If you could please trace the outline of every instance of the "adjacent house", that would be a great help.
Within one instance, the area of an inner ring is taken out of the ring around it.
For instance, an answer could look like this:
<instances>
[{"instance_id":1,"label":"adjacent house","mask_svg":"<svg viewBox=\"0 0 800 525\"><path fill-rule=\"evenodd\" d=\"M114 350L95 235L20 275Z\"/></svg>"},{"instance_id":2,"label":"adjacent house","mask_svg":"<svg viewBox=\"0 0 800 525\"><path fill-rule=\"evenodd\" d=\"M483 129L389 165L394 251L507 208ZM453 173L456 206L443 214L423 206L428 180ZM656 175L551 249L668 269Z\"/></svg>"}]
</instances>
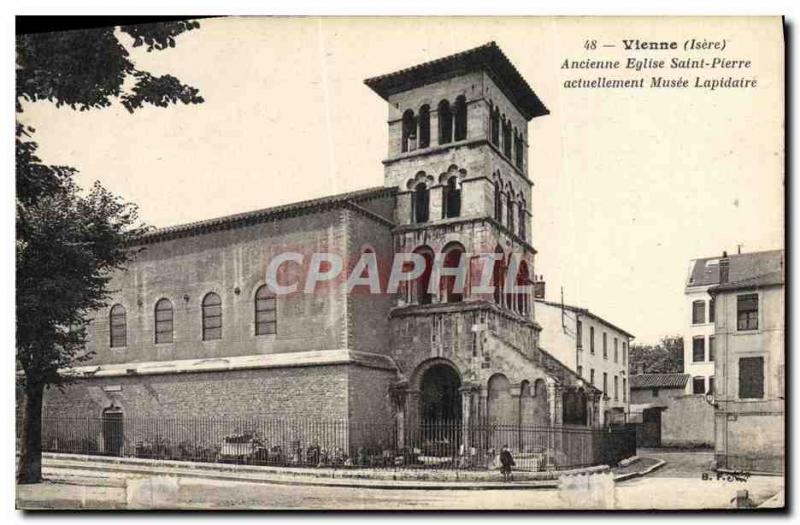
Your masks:
<instances>
[{"instance_id":1,"label":"adjacent house","mask_svg":"<svg viewBox=\"0 0 800 525\"><path fill-rule=\"evenodd\" d=\"M707 447L713 445L714 433L714 407L702 396L686 393L686 388L692 378L689 374L671 373L657 373L653 374L636 374L631 376L630 409L630 421L637 425L637 446L646 447L672 446L677 447Z\"/></svg>"},{"instance_id":2,"label":"adjacent house","mask_svg":"<svg viewBox=\"0 0 800 525\"><path fill-rule=\"evenodd\" d=\"M547 301L541 298L535 300L537 320L542 328L540 339L541 346L573 370L583 379L603 392L600 411L602 424L623 423L629 410L628 352L630 343L634 336L585 308ZM543 296L544 282L540 279L535 281L535 295Z\"/></svg>"},{"instance_id":3,"label":"adjacent house","mask_svg":"<svg viewBox=\"0 0 800 525\"><path fill-rule=\"evenodd\" d=\"M718 264L718 284L707 290L715 304L715 332L716 350L715 375L717 379L714 397L715 407L715 455L718 468L774 473L784 473L785 391L785 283L783 250L720 257Z\"/></svg>"}]
</instances>

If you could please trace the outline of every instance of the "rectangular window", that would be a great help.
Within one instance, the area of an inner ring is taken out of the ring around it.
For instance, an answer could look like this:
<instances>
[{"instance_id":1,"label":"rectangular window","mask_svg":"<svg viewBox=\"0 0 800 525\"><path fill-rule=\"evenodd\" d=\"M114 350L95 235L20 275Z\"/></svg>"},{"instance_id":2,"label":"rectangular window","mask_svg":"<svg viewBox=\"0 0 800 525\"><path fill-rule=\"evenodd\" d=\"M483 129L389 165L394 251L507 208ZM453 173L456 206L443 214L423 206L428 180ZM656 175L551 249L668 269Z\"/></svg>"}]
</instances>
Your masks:
<instances>
[{"instance_id":1,"label":"rectangular window","mask_svg":"<svg viewBox=\"0 0 800 525\"><path fill-rule=\"evenodd\" d=\"M618 361L618 340L616 337L613 340L614 354L614 362L617 363Z\"/></svg>"},{"instance_id":2,"label":"rectangular window","mask_svg":"<svg viewBox=\"0 0 800 525\"><path fill-rule=\"evenodd\" d=\"M608 358L607 337L607 333L603 331L602 342L603 350L603 354L604 360Z\"/></svg>"},{"instance_id":3,"label":"rectangular window","mask_svg":"<svg viewBox=\"0 0 800 525\"><path fill-rule=\"evenodd\" d=\"M714 335L709 337L709 342L708 359L710 362L714 362L715 344L715 339Z\"/></svg>"},{"instance_id":4,"label":"rectangular window","mask_svg":"<svg viewBox=\"0 0 800 525\"><path fill-rule=\"evenodd\" d=\"M622 344L622 364L625 365L627 364L627 342L623 341Z\"/></svg>"},{"instance_id":5,"label":"rectangular window","mask_svg":"<svg viewBox=\"0 0 800 525\"><path fill-rule=\"evenodd\" d=\"M583 373L582 366L580 365L578 365L577 369L577 373L579 377L582 377L582 371Z\"/></svg>"},{"instance_id":6,"label":"rectangular window","mask_svg":"<svg viewBox=\"0 0 800 525\"><path fill-rule=\"evenodd\" d=\"M590 369L590 382L593 386L595 383L595 371L594 369Z\"/></svg>"},{"instance_id":7,"label":"rectangular window","mask_svg":"<svg viewBox=\"0 0 800 525\"><path fill-rule=\"evenodd\" d=\"M652 397L658 397L659 393L659 389L657 388L653 388L652 391Z\"/></svg>"},{"instance_id":8,"label":"rectangular window","mask_svg":"<svg viewBox=\"0 0 800 525\"><path fill-rule=\"evenodd\" d=\"M622 396L623 402L627 401L627 379L623 377Z\"/></svg>"},{"instance_id":9,"label":"rectangular window","mask_svg":"<svg viewBox=\"0 0 800 525\"><path fill-rule=\"evenodd\" d=\"M705 377L693 377L693 394L705 394Z\"/></svg>"},{"instance_id":10,"label":"rectangular window","mask_svg":"<svg viewBox=\"0 0 800 525\"><path fill-rule=\"evenodd\" d=\"M582 322L578 319L576 326L576 342L577 348L578 350L582 350Z\"/></svg>"},{"instance_id":11,"label":"rectangular window","mask_svg":"<svg viewBox=\"0 0 800 525\"><path fill-rule=\"evenodd\" d=\"M590 327L590 353L593 354L595 353L595 331L594 326Z\"/></svg>"},{"instance_id":12,"label":"rectangular window","mask_svg":"<svg viewBox=\"0 0 800 525\"><path fill-rule=\"evenodd\" d=\"M737 329L741 331L746 330L754 330L758 329L758 294L749 294L737 296Z\"/></svg>"},{"instance_id":13,"label":"rectangular window","mask_svg":"<svg viewBox=\"0 0 800 525\"><path fill-rule=\"evenodd\" d=\"M714 376L710 376L712 377L709 377L709 382L708 393L711 394L715 394L714 381Z\"/></svg>"},{"instance_id":14,"label":"rectangular window","mask_svg":"<svg viewBox=\"0 0 800 525\"><path fill-rule=\"evenodd\" d=\"M748 357L739 359L739 399L760 399L764 397L764 357Z\"/></svg>"},{"instance_id":15,"label":"rectangular window","mask_svg":"<svg viewBox=\"0 0 800 525\"><path fill-rule=\"evenodd\" d=\"M603 393L607 395L608 389L608 383L607 378L608 380L607 374L605 371L603 374Z\"/></svg>"},{"instance_id":16,"label":"rectangular window","mask_svg":"<svg viewBox=\"0 0 800 525\"><path fill-rule=\"evenodd\" d=\"M693 362L703 362L705 359L705 338L701 336L693 338Z\"/></svg>"},{"instance_id":17,"label":"rectangular window","mask_svg":"<svg viewBox=\"0 0 800 525\"><path fill-rule=\"evenodd\" d=\"M692 303L692 324L701 324L705 322L705 301L701 300L697 300Z\"/></svg>"},{"instance_id":18,"label":"rectangular window","mask_svg":"<svg viewBox=\"0 0 800 525\"><path fill-rule=\"evenodd\" d=\"M711 323L715 322L715 300L716 299L712 298L709 303L709 322L712 322Z\"/></svg>"},{"instance_id":19,"label":"rectangular window","mask_svg":"<svg viewBox=\"0 0 800 525\"><path fill-rule=\"evenodd\" d=\"M614 399L615 401L619 399L619 391L618 376L614 375Z\"/></svg>"}]
</instances>

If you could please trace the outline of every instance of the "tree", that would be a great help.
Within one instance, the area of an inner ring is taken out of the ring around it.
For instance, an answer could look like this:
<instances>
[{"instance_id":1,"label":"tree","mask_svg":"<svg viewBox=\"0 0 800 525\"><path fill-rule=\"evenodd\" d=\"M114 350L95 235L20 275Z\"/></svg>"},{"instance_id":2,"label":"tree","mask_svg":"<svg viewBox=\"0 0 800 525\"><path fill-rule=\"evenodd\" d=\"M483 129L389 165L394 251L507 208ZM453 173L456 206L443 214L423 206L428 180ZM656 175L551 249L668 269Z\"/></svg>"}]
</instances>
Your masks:
<instances>
[{"instance_id":1,"label":"tree","mask_svg":"<svg viewBox=\"0 0 800 525\"><path fill-rule=\"evenodd\" d=\"M683 373L683 336L677 335L664 337L655 345L631 344L629 355L629 374L648 373Z\"/></svg>"},{"instance_id":2,"label":"tree","mask_svg":"<svg viewBox=\"0 0 800 525\"><path fill-rule=\"evenodd\" d=\"M118 101L131 113L146 104L165 107L175 103L196 104L204 102L196 88L185 85L171 75L156 76L136 68L119 37L127 35L133 38L133 47L145 46L148 52L174 46L177 35L199 27L196 21L179 21L158 24L95 29L43 34L18 35L16 41L16 105L18 117L16 128L16 302L17 327L16 355L20 388L24 393L24 417L22 423L21 455L17 476L17 483L36 483L41 481L41 422L43 397L46 388L61 387L72 379L61 371L92 358L84 348L90 312L106 305L110 292L108 286L112 272L123 269L136 253L130 242L147 229L139 220L136 206L113 195L96 182L88 191L82 191L74 182L75 171L72 167L46 165L36 154L35 130L18 122L25 102L47 101L82 111L107 107Z\"/></svg>"}]
</instances>

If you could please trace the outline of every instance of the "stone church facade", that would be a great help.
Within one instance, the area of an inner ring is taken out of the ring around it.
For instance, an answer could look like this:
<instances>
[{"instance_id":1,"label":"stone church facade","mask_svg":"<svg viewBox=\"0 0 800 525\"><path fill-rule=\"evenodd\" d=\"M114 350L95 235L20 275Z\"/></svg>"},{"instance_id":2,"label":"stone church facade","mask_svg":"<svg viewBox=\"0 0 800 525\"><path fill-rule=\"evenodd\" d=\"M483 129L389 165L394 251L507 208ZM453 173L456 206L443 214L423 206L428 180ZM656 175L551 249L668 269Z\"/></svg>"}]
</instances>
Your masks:
<instances>
[{"instance_id":1,"label":"stone church facade","mask_svg":"<svg viewBox=\"0 0 800 525\"><path fill-rule=\"evenodd\" d=\"M348 273L363 252L374 253L378 261L391 261L397 253L417 252L427 263L441 257L445 268L469 254L501 253L493 269L493 282L502 283L513 259L518 262L517 283L525 284L534 273L535 251L530 230L532 184L528 159L528 121L549 111L494 42L481 47L365 81L366 85L387 101L389 137L384 186L152 231L137 241L140 252L127 270L114 275L110 288L116 291L107 308L95 313L87 345L94 358L71 372L77 380L63 391L47 391L44 414L65 417L101 416L111 411L124 417L261 417L312 420L344 419L352 424L383 422L408 430L430 421L483 422L517 425L598 425L599 392L540 347L533 299L526 293L507 293L500 284L492 294L476 293L477 258L470 259L466 287L460 294L446 277L433 293L426 284L437 276L428 271L395 293L370 294L337 280L312 293L275 295L264 281L269 260L284 251L341 253Z\"/></svg>"}]
</instances>

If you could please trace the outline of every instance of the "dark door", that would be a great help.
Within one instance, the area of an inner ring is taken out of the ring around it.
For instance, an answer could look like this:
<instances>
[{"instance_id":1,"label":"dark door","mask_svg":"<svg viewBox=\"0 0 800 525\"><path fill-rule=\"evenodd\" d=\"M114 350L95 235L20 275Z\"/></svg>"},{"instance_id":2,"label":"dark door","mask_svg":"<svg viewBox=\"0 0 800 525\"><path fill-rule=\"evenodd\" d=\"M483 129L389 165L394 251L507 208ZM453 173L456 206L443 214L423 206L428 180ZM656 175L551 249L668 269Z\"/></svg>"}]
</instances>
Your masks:
<instances>
[{"instance_id":1,"label":"dark door","mask_svg":"<svg viewBox=\"0 0 800 525\"><path fill-rule=\"evenodd\" d=\"M661 409L654 408L643 410L643 422L637 425L637 446L642 447L659 447L661 444Z\"/></svg>"},{"instance_id":2,"label":"dark door","mask_svg":"<svg viewBox=\"0 0 800 525\"><path fill-rule=\"evenodd\" d=\"M105 454L109 455L120 456L123 450L124 436L124 426L123 413L120 411L106 411L103 415L103 421L102 425L103 429L104 445Z\"/></svg>"}]
</instances>

